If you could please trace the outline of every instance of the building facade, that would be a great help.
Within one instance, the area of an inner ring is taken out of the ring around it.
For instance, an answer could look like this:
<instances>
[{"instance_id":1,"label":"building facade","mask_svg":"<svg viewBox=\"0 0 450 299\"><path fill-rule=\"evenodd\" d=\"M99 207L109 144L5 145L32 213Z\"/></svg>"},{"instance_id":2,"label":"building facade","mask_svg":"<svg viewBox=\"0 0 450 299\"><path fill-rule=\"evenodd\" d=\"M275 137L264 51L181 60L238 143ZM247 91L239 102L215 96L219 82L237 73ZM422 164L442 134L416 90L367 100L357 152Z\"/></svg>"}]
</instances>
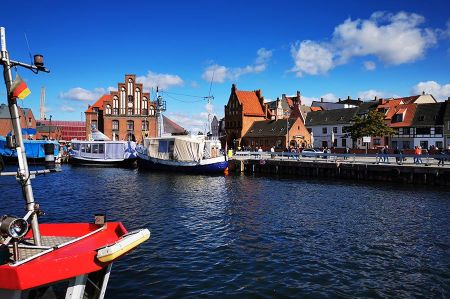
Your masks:
<instances>
[{"instance_id":1,"label":"building facade","mask_svg":"<svg viewBox=\"0 0 450 299\"><path fill-rule=\"evenodd\" d=\"M60 139L58 139L62 141L81 140L86 140L86 123L83 121L75 121L41 120L37 120L36 123L37 127L42 133L47 131L46 130L49 126L58 128L60 131ZM39 127L44 127L46 128L39 129Z\"/></svg>"},{"instance_id":2,"label":"building facade","mask_svg":"<svg viewBox=\"0 0 450 299\"><path fill-rule=\"evenodd\" d=\"M113 140L127 140L140 142L145 137L153 137L157 136L156 103L150 100L150 93L144 92L144 85L136 82L136 76L132 74L126 74L124 82L118 84L117 91L111 91L110 94L104 95L85 111L86 119L86 139L90 138L91 128L96 128L107 136Z\"/></svg>"},{"instance_id":3,"label":"building facade","mask_svg":"<svg viewBox=\"0 0 450 299\"><path fill-rule=\"evenodd\" d=\"M23 137L27 139L36 139L36 121L33 113L31 109L27 108L21 108L19 107L18 111L19 113L20 123L22 130ZM12 130L11 118L9 108L7 104L0 104L0 136L4 136L12 134Z\"/></svg>"}]
</instances>

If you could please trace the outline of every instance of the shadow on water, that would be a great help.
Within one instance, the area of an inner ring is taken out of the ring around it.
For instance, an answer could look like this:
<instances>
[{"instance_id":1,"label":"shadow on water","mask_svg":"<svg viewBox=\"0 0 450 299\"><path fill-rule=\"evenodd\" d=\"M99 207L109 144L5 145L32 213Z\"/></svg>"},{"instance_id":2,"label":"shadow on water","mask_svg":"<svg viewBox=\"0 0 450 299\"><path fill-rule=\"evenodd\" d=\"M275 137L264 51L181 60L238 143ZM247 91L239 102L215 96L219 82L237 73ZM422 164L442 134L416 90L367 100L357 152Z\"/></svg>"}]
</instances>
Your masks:
<instances>
[{"instance_id":1,"label":"shadow on water","mask_svg":"<svg viewBox=\"0 0 450 299\"><path fill-rule=\"evenodd\" d=\"M323 180L286 177L189 175L159 172L143 172L136 169L73 168L63 165L63 172L32 180L36 199L48 214L41 221L91 221L96 212L105 212L109 220L121 220L129 230L140 227L148 227L152 232L151 239L134 252L114 264L107 298L163 297L189 297L194 298L207 296L232 297L448 297L450 281L450 218L449 193L447 189L394 184ZM14 209L16 214L23 215L23 204L17 182L0 177L1 213Z\"/></svg>"}]
</instances>

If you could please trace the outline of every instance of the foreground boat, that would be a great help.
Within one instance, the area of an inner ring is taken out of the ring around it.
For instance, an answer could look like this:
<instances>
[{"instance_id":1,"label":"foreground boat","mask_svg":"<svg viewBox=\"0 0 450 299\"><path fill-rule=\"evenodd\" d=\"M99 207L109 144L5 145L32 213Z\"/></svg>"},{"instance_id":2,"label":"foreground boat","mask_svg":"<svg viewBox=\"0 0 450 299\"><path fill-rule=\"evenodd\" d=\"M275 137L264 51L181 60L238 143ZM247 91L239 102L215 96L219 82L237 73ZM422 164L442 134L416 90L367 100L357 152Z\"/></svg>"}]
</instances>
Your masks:
<instances>
[{"instance_id":1,"label":"foreground boat","mask_svg":"<svg viewBox=\"0 0 450 299\"><path fill-rule=\"evenodd\" d=\"M130 167L134 165L137 159L136 150L136 143L129 141L80 141L72 140L71 144L72 148L69 152L69 162L72 164L81 165L104 166L109 166Z\"/></svg>"},{"instance_id":2,"label":"foreground boat","mask_svg":"<svg viewBox=\"0 0 450 299\"><path fill-rule=\"evenodd\" d=\"M0 217L0 299L70 298L74 299L89 298L104 298L109 278L112 263L149 238L151 233L146 229L142 229L129 233L120 222L106 222L104 215L96 214L93 223L68 223L40 224L37 218L44 214L39 205L35 201L31 184L31 180L37 175L55 172L54 168L34 171L29 170L18 112L15 82L12 81L11 69L16 66L21 66L32 70L36 73L40 71L49 72L43 65L43 57L35 54L34 65L30 65L10 60L6 50L5 29L0 27L1 44L0 61L3 67L9 108L11 112L11 121L15 135L10 144L16 152L19 166L17 171L5 172L0 168L0 176L11 176L19 182L26 202L26 214L22 217L7 215Z\"/></svg>"},{"instance_id":3,"label":"foreground boat","mask_svg":"<svg viewBox=\"0 0 450 299\"><path fill-rule=\"evenodd\" d=\"M162 170L182 172L209 173L213 173L224 172L228 166L228 162L224 153L222 153L220 146L220 141L216 140L205 140L204 136L168 136L170 137L150 138L145 138L143 145L137 147L138 167L143 169Z\"/></svg>"},{"instance_id":4,"label":"foreground boat","mask_svg":"<svg viewBox=\"0 0 450 299\"><path fill-rule=\"evenodd\" d=\"M26 155L28 159L35 163L45 163L45 153L47 145L53 145L50 148L54 157L57 157L59 153L59 144L57 141L47 140L24 140L24 146ZM17 163L18 160L17 155L17 151L13 148L9 148L7 144L7 140L4 136L0 136L0 155L5 163Z\"/></svg>"}]
</instances>

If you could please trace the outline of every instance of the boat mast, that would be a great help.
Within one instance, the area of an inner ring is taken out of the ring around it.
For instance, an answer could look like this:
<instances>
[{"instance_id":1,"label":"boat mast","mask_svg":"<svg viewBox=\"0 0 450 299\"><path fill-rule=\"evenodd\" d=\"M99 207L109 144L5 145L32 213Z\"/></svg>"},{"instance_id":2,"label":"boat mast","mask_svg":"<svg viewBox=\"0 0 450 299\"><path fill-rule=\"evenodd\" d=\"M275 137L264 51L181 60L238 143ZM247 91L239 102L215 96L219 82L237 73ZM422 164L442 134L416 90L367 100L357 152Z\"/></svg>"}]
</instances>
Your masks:
<instances>
[{"instance_id":1,"label":"boat mast","mask_svg":"<svg viewBox=\"0 0 450 299\"><path fill-rule=\"evenodd\" d=\"M5 28L0 26L1 44L1 53L0 57L4 72L4 79L6 87L7 96L15 140L15 148L17 152L19 167L17 174L18 181L20 182L26 202L26 210L31 213L30 219L35 245L41 246L41 238L37 216L36 212L39 212L39 205L35 203L30 179L32 178L29 171L27 161L21 128L17 103L17 99L13 97L11 92L12 78L11 67L21 66L29 69L36 73L39 71L50 72L43 65L43 59L42 55L34 55L34 65L31 65L11 60L10 59L6 47Z\"/></svg>"},{"instance_id":2,"label":"boat mast","mask_svg":"<svg viewBox=\"0 0 450 299\"><path fill-rule=\"evenodd\" d=\"M159 95L159 89L157 86L156 93L156 106L157 128L157 137L162 137L163 133L164 133L163 122L163 117L162 112L166 111L166 103L163 99L162 96Z\"/></svg>"}]
</instances>

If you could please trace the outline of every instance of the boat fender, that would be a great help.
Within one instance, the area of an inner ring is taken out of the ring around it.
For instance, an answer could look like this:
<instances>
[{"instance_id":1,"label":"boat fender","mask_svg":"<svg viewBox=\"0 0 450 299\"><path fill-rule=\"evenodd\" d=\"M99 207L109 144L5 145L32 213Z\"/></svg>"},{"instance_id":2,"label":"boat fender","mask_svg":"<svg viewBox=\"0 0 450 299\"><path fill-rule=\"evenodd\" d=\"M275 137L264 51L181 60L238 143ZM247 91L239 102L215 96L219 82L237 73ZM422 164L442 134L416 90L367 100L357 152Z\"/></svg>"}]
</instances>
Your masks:
<instances>
[{"instance_id":1,"label":"boat fender","mask_svg":"<svg viewBox=\"0 0 450 299\"><path fill-rule=\"evenodd\" d=\"M133 249L150 238L150 231L147 229L141 229L139 230L130 232L124 235L118 240L116 242L97 249L97 259L101 262L111 262Z\"/></svg>"}]
</instances>

